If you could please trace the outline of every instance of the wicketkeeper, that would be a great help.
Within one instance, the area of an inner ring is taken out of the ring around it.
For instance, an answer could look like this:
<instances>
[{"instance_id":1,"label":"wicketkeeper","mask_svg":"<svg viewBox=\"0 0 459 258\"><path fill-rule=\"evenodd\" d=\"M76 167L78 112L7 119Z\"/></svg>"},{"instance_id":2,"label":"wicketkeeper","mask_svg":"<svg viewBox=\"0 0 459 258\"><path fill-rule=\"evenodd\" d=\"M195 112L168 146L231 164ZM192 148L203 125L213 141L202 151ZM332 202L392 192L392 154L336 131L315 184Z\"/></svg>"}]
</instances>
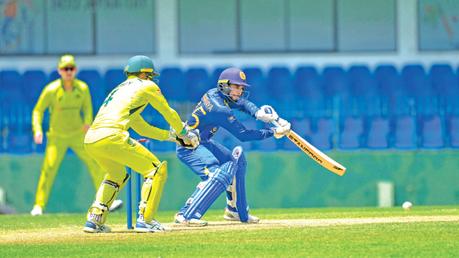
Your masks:
<instances>
[{"instance_id":1,"label":"wicketkeeper","mask_svg":"<svg viewBox=\"0 0 459 258\"><path fill-rule=\"evenodd\" d=\"M190 128L199 130L200 143L197 149L178 145L176 151L178 158L200 177L202 181L180 210L175 217L175 222L191 226L204 226L208 223L200 219L218 196L226 190L227 194L227 204L224 214L224 219L252 223L259 223L259 218L249 214L249 207L247 203L245 189L246 160L243 153L242 147L239 146L231 150L212 139L221 126L226 130L243 142L265 139L274 136L279 139L288 133L290 129L290 123L278 117L273 108L265 105L259 108L247 99L249 85L246 81L246 75L238 68L228 68L222 72L219 78L217 88L210 89L196 106L187 123ZM268 123L276 121L278 125L269 129L254 130L245 128L234 115L235 109L247 113L256 119Z\"/></svg>"},{"instance_id":2,"label":"wicketkeeper","mask_svg":"<svg viewBox=\"0 0 459 258\"><path fill-rule=\"evenodd\" d=\"M147 149L129 136L128 129L131 128L143 136L162 141L177 141L190 147L198 145L198 138L185 127L176 111L170 107L153 78L158 75L155 70L152 60L145 56L135 56L130 58L125 69L127 80L120 84L107 96L85 138L85 148L96 160L106 173L103 181L96 195L95 200L88 212L84 231L90 233L109 232L110 228L104 225L109 211L108 208L124 186L129 177L125 169L125 165L140 173L145 178L141 191L141 200L139 204L139 212L135 229L139 232L155 232L164 230L161 224L155 220L155 216L167 176L167 161L161 161ZM172 127L171 131L160 129L150 125L142 118L141 113L149 104L157 110Z\"/></svg>"}]
</instances>

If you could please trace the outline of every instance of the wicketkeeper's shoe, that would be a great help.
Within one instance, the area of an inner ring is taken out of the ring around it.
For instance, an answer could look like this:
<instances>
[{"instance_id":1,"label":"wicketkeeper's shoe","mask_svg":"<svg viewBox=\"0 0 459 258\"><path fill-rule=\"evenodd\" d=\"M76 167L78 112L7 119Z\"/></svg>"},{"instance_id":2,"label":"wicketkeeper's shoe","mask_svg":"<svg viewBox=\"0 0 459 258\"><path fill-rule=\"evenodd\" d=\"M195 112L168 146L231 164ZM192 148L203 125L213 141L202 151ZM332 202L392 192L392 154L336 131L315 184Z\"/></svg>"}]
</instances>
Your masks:
<instances>
[{"instance_id":1,"label":"wicketkeeper's shoe","mask_svg":"<svg viewBox=\"0 0 459 258\"><path fill-rule=\"evenodd\" d=\"M121 208L123 204L122 200L117 199L115 200L114 200L109 209L110 213L111 212L115 211Z\"/></svg>"},{"instance_id":2,"label":"wicketkeeper's shoe","mask_svg":"<svg viewBox=\"0 0 459 258\"><path fill-rule=\"evenodd\" d=\"M186 220L182 213L177 213L174 218L175 218L174 222L177 224L180 224L191 227L203 227L208 225L208 222L204 220L193 218L189 220Z\"/></svg>"},{"instance_id":3,"label":"wicketkeeper's shoe","mask_svg":"<svg viewBox=\"0 0 459 258\"><path fill-rule=\"evenodd\" d=\"M43 215L43 211L42 207L38 205L34 205L34 206L30 213L33 216L39 216Z\"/></svg>"},{"instance_id":4,"label":"wicketkeeper's shoe","mask_svg":"<svg viewBox=\"0 0 459 258\"><path fill-rule=\"evenodd\" d=\"M228 221L240 221L239 214L236 212L231 211L227 209L226 208L224 214L223 218ZM244 223L248 223L253 224L259 223L260 219L257 217L249 214L247 222Z\"/></svg>"},{"instance_id":5,"label":"wicketkeeper's shoe","mask_svg":"<svg viewBox=\"0 0 459 258\"><path fill-rule=\"evenodd\" d=\"M135 226L135 230L136 232L147 233L164 232L165 230L165 229L158 221L154 220L153 220L149 223L146 222L142 220L138 219Z\"/></svg>"},{"instance_id":6,"label":"wicketkeeper's shoe","mask_svg":"<svg viewBox=\"0 0 459 258\"><path fill-rule=\"evenodd\" d=\"M91 221L86 221L83 231L87 233L107 233L111 232L111 228L107 226L103 225L99 225Z\"/></svg>"}]
</instances>

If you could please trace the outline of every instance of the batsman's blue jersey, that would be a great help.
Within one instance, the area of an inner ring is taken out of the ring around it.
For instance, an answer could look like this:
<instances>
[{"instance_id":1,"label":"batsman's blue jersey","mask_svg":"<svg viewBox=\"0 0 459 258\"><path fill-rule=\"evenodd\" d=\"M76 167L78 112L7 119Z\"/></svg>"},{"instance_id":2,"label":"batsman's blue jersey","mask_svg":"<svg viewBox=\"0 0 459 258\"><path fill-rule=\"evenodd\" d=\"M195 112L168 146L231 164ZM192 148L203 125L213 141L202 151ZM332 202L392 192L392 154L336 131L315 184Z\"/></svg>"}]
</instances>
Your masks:
<instances>
[{"instance_id":1,"label":"batsman's blue jersey","mask_svg":"<svg viewBox=\"0 0 459 258\"><path fill-rule=\"evenodd\" d=\"M233 108L249 114L253 117L258 109L254 104L246 99L241 99L237 102L228 101L224 95L215 88L210 90L204 95L187 121L188 126L199 129L201 140L202 143L208 142L221 126L244 143L246 141L261 140L273 136L273 131L268 129L254 130L245 128L236 118L233 112Z\"/></svg>"},{"instance_id":2,"label":"batsman's blue jersey","mask_svg":"<svg viewBox=\"0 0 459 258\"><path fill-rule=\"evenodd\" d=\"M196 128L199 130L201 141L200 145L194 151L180 146L177 147L177 155L180 160L186 164L205 181L209 172L213 172L213 170L225 162L231 160L231 151L227 148L211 139L221 126L241 141L249 141L266 139L273 136L273 131L269 129L259 129L261 130L247 129L235 116L233 110L238 110L249 114L254 118L258 107L254 104L246 99L241 99L236 102L230 101L220 92L215 88L210 90L202 97L200 102L196 106L193 112L187 121L187 125L192 128Z\"/></svg>"}]
</instances>

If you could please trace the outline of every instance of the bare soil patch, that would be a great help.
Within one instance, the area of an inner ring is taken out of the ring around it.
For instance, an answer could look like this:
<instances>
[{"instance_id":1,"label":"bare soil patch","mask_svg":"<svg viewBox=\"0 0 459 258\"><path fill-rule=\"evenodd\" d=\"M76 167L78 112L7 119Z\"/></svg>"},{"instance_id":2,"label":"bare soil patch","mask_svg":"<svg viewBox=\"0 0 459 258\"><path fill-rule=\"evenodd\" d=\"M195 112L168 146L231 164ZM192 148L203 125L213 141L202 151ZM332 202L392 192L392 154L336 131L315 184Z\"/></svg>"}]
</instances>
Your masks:
<instances>
[{"instance_id":1,"label":"bare soil patch","mask_svg":"<svg viewBox=\"0 0 459 258\"><path fill-rule=\"evenodd\" d=\"M459 223L459 216L450 216L414 216L392 217L354 218L314 219L299 219L277 220L262 220L257 224L248 224L236 222L219 221L211 222L205 227L191 227L170 223L163 224L167 228L167 232L151 234L153 236L160 236L164 234L187 234L196 231L217 231L240 230L250 230L280 228L315 227L345 226L352 225L392 223L411 223L434 222L455 222ZM112 225L112 233L108 234L87 234L82 231L82 227L72 226L53 228L8 231L0 233L0 245L5 244L38 244L42 243L63 242L76 243L80 241L96 240L97 241L108 241L113 240L115 235L117 240L130 239L136 236L145 236L145 234L136 233L126 229L124 224Z\"/></svg>"}]
</instances>

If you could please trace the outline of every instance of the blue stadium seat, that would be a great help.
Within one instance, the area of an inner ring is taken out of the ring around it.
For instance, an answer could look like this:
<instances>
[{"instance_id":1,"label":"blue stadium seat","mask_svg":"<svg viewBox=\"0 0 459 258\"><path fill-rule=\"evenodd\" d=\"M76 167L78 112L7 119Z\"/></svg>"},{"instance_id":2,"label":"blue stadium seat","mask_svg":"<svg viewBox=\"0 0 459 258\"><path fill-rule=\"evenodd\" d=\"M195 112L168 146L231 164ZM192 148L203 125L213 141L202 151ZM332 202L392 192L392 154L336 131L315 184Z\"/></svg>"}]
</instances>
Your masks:
<instances>
[{"instance_id":1,"label":"blue stadium seat","mask_svg":"<svg viewBox=\"0 0 459 258\"><path fill-rule=\"evenodd\" d=\"M397 69L394 65L390 64L380 64L379 66L378 64L374 72L375 77L378 82L384 82L388 79L390 79L398 76L399 74Z\"/></svg>"},{"instance_id":2,"label":"blue stadium seat","mask_svg":"<svg viewBox=\"0 0 459 258\"><path fill-rule=\"evenodd\" d=\"M456 93L459 87L456 75L451 66L447 64L435 64L431 66L429 74L432 84L437 93L441 95L446 94L450 90L455 90Z\"/></svg>"},{"instance_id":3,"label":"blue stadium seat","mask_svg":"<svg viewBox=\"0 0 459 258\"><path fill-rule=\"evenodd\" d=\"M214 68L212 72L209 76L208 87L208 89L217 87L218 79L220 75L225 69L230 67L230 65L226 66L223 66ZM250 84L249 78L247 78L248 83Z\"/></svg>"},{"instance_id":4,"label":"blue stadium seat","mask_svg":"<svg viewBox=\"0 0 459 258\"><path fill-rule=\"evenodd\" d=\"M369 126L367 136L367 141L366 146L371 149L382 149L389 148L389 143L390 125L388 119L383 117L372 117L369 122Z\"/></svg>"},{"instance_id":5,"label":"blue stadium seat","mask_svg":"<svg viewBox=\"0 0 459 258\"><path fill-rule=\"evenodd\" d=\"M47 83L48 83L60 78L60 76L57 70L53 70L49 75Z\"/></svg>"},{"instance_id":6,"label":"blue stadium seat","mask_svg":"<svg viewBox=\"0 0 459 258\"><path fill-rule=\"evenodd\" d=\"M31 111L25 106L17 102L13 102L10 106L8 111L7 127L6 136L8 152L10 153L21 154L28 153L32 151L32 140L31 117Z\"/></svg>"},{"instance_id":7,"label":"blue stadium seat","mask_svg":"<svg viewBox=\"0 0 459 258\"><path fill-rule=\"evenodd\" d=\"M432 86L430 79L427 75L422 65L416 64L406 65L402 70L402 76L405 88L409 96L414 100L416 112L418 115L425 116L437 114L439 112L438 107L438 99Z\"/></svg>"},{"instance_id":8,"label":"blue stadium seat","mask_svg":"<svg viewBox=\"0 0 459 258\"><path fill-rule=\"evenodd\" d=\"M22 76L23 85L22 88L27 90L25 91L27 99L27 101L32 107L38 100L39 96L41 93L47 82L47 76L43 71L39 70L28 70L27 72L26 70Z\"/></svg>"},{"instance_id":9,"label":"blue stadium seat","mask_svg":"<svg viewBox=\"0 0 459 258\"><path fill-rule=\"evenodd\" d=\"M364 120L360 117L346 117L342 123L341 127L341 131L339 143L339 147L343 149L356 149L362 147L362 141L364 130Z\"/></svg>"},{"instance_id":10,"label":"blue stadium seat","mask_svg":"<svg viewBox=\"0 0 459 258\"><path fill-rule=\"evenodd\" d=\"M362 110L360 110L358 98L355 96L347 95L349 96L340 96L342 97L337 100L339 100L337 108L338 108L340 116L343 117L356 116L360 116L362 112Z\"/></svg>"},{"instance_id":11,"label":"blue stadium seat","mask_svg":"<svg viewBox=\"0 0 459 258\"><path fill-rule=\"evenodd\" d=\"M298 119L294 119L290 121L292 126L292 130L293 130L302 137L307 140L310 141L311 136L312 132L311 124L311 120L307 118L302 118ZM297 150L297 149L296 145L289 140L285 138L287 137L283 137L281 142L281 146L283 149L290 150Z\"/></svg>"},{"instance_id":12,"label":"blue stadium seat","mask_svg":"<svg viewBox=\"0 0 459 258\"><path fill-rule=\"evenodd\" d=\"M302 81L307 81L311 79L315 78L319 76L319 74L315 66L306 66L302 65L304 66L298 66L295 71L294 76L295 84L297 85L301 85Z\"/></svg>"},{"instance_id":13,"label":"blue stadium seat","mask_svg":"<svg viewBox=\"0 0 459 258\"><path fill-rule=\"evenodd\" d=\"M332 118L320 118L317 122L317 127L316 125L317 130L311 135L311 143L316 147L321 150L329 150L333 148L333 144L332 140L334 129L334 122Z\"/></svg>"},{"instance_id":14,"label":"blue stadium seat","mask_svg":"<svg viewBox=\"0 0 459 258\"><path fill-rule=\"evenodd\" d=\"M312 131L312 129L311 120L307 118L301 118L297 119L293 119L291 122L292 129L297 133L303 137L307 137L311 135Z\"/></svg>"},{"instance_id":15,"label":"blue stadium seat","mask_svg":"<svg viewBox=\"0 0 459 258\"><path fill-rule=\"evenodd\" d=\"M378 94L378 88L375 77L371 73L367 66L351 66L348 72L350 80L350 89L352 94L356 96L363 95L373 95Z\"/></svg>"},{"instance_id":16,"label":"blue stadium seat","mask_svg":"<svg viewBox=\"0 0 459 258\"><path fill-rule=\"evenodd\" d=\"M459 148L459 116L450 116L449 118L448 116L447 124L449 140L449 146L451 146L453 148Z\"/></svg>"},{"instance_id":17,"label":"blue stadium seat","mask_svg":"<svg viewBox=\"0 0 459 258\"><path fill-rule=\"evenodd\" d=\"M381 99L379 91L378 85L375 78L371 73L367 66L360 65L350 66L348 73L350 80L350 89L351 95L355 99L355 103L357 110L351 115L362 116L376 116L382 114L382 108Z\"/></svg>"},{"instance_id":18,"label":"blue stadium seat","mask_svg":"<svg viewBox=\"0 0 459 258\"><path fill-rule=\"evenodd\" d=\"M326 100L333 101L332 105L336 107L333 108L339 110L341 116L350 116L358 114L357 99L350 94L349 78L347 74L342 67L338 66L330 66L324 68L322 75L323 80L324 84L324 94ZM338 107L334 105L338 103Z\"/></svg>"},{"instance_id":19,"label":"blue stadium seat","mask_svg":"<svg viewBox=\"0 0 459 258\"><path fill-rule=\"evenodd\" d=\"M450 65L444 64L436 64L431 67L429 75L431 81L434 89L436 90L438 95L444 95L452 93L457 94L459 90L459 84L458 80L457 75Z\"/></svg>"},{"instance_id":20,"label":"blue stadium seat","mask_svg":"<svg viewBox=\"0 0 459 258\"><path fill-rule=\"evenodd\" d=\"M279 102L292 101L294 98L294 91L293 78L291 73L288 67L280 66L274 66L269 69L267 77L267 84L268 94L273 100L277 100Z\"/></svg>"},{"instance_id":21,"label":"blue stadium seat","mask_svg":"<svg viewBox=\"0 0 459 258\"><path fill-rule=\"evenodd\" d=\"M414 111L415 103L413 98L409 96L408 92L403 85L401 77L393 66L389 65L381 65L376 68L375 73L375 77L379 86L379 91L380 105L381 115L386 116L390 116L411 115Z\"/></svg>"},{"instance_id":22,"label":"blue stadium seat","mask_svg":"<svg viewBox=\"0 0 459 258\"><path fill-rule=\"evenodd\" d=\"M391 65L380 65L375 69L374 76L376 79L378 86L383 107L381 111L385 115L391 113L395 114L398 113L393 111L388 110L392 103L398 99L403 99L407 94L404 87L400 76L395 66Z\"/></svg>"},{"instance_id":23,"label":"blue stadium seat","mask_svg":"<svg viewBox=\"0 0 459 258\"><path fill-rule=\"evenodd\" d=\"M294 75L294 79L295 93L297 93L298 109L301 113L297 115L300 117L321 117L329 115L329 111L327 107L330 107L331 102L330 99L324 98L323 87L322 79L315 68L311 66L302 66L297 68Z\"/></svg>"},{"instance_id":24,"label":"blue stadium seat","mask_svg":"<svg viewBox=\"0 0 459 258\"><path fill-rule=\"evenodd\" d=\"M432 95L433 91L430 81L422 65L416 64L411 65L407 65L403 67L402 71L402 75L404 86L410 96L425 96Z\"/></svg>"},{"instance_id":25,"label":"blue stadium seat","mask_svg":"<svg viewBox=\"0 0 459 258\"><path fill-rule=\"evenodd\" d=\"M324 80L325 92L327 96L337 96L341 98L345 98L349 93L349 79L346 73L342 67L338 66L330 66L324 68L322 75Z\"/></svg>"},{"instance_id":26,"label":"blue stadium seat","mask_svg":"<svg viewBox=\"0 0 459 258\"><path fill-rule=\"evenodd\" d=\"M315 67L311 66L299 66L296 70L294 74L294 87L295 91L302 99L306 99L310 96L317 94L316 92L322 93L322 81Z\"/></svg>"},{"instance_id":27,"label":"blue stadium seat","mask_svg":"<svg viewBox=\"0 0 459 258\"><path fill-rule=\"evenodd\" d=\"M188 69L185 73L185 80L188 98L188 100L194 103L200 100L202 96L205 92L209 90L209 77L208 73L206 69L202 67L193 67Z\"/></svg>"},{"instance_id":28,"label":"blue stadium seat","mask_svg":"<svg viewBox=\"0 0 459 258\"><path fill-rule=\"evenodd\" d=\"M104 82L106 90L105 95L106 96L117 86L127 79L123 69L108 69L105 74L104 77Z\"/></svg>"},{"instance_id":29,"label":"blue stadium seat","mask_svg":"<svg viewBox=\"0 0 459 258\"><path fill-rule=\"evenodd\" d=\"M260 106L266 104L272 104L273 101L268 97L268 89L266 83L266 79L263 72L260 68L256 67L247 67L242 69L246 75L247 81L251 86L249 89L250 92L249 99L257 105Z\"/></svg>"},{"instance_id":30,"label":"blue stadium seat","mask_svg":"<svg viewBox=\"0 0 459 258\"><path fill-rule=\"evenodd\" d=\"M445 147L444 136L443 123L441 117L437 115L433 116L421 117L420 121L421 137L421 147L430 149L434 148L436 149Z\"/></svg>"},{"instance_id":31,"label":"blue stadium seat","mask_svg":"<svg viewBox=\"0 0 459 258\"><path fill-rule=\"evenodd\" d=\"M2 142L2 151L14 153L25 153L30 152L31 140L29 139L31 136L30 122L31 110L31 106L27 101L26 95L27 90L24 86L23 79L19 72L14 70L4 70L0 72L0 111Z\"/></svg>"},{"instance_id":32,"label":"blue stadium seat","mask_svg":"<svg viewBox=\"0 0 459 258\"><path fill-rule=\"evenodd\" d=\"M92 101L94 112L98 112L97 111L103 102L106 96L106 90L105 83L101 76L97 70L89 69L81 69L77 75L77 78L85 82L89 87L92 98Z\"/></svg>"},{"instance_id":33,"label":"blue stadium seat","mask_svg":"<svg viewBox=\"0 0 459 258\"><path fill-rule=\"evenodd\" d=\"M438 104L440 108L445 114L450 115L455 114L459 114L459 102L456 100L459 99L459 79L456 75L451 66L446 64L436 64L431 67L429 76L432 82L432 85L435 91L438 96Z\"/></svg>"},{"instance_id":34,"label":"blue stadium seat","mask_svg":"<svg viewBox=\"0 0 459 258\"><path fill-rule=\"evenodd\" d=\"M425 78L426 74L426 72L424 68L421 64L408 64L403 67L401 73L403 80L405 84L405 87L412 92L417 89L420 89L423 85L419 84L422 83Z\"/></svg>"},{"instance_id":35,"label":"blue stadium seat","mask_svg":"<svg viewBox=\"0 0 459 258\"><path fill-rule=\"evenodd\" d=\"M166 98L166 99L174 101L183 101L187 100L187 96L188 94L185 82L185 78L183 73L181 69L177 67L169 67L161 70L160 77L160 84L161 90Z\"/></svg>"},{"instance_id":36,"label":"blue stadium seat","mask_svg":"<svg viewBox=\"0 0 459 258\"><path fill-rule=\"evenodd\" d=\"M0 73L0 99L1 103L5 109L5 105L16 101L16 98L22 98L22 88L23 84L22 82L22 78L18 71L14 70L2 70Z\"/></svg>"},{"instance_id":37,"label":"blue stadium seat","mask_svg":"<svg viewBox=\"0 0 459 258\"><path fill-rule=\"evenodd\" d=\"M23 130L19 130L15 128L12 128L10 135L9 133L8 142L8 151L9 153L20 154L24 154L32 152L32 141L33 143L32 135L32 131L30 130L27 131Z\"/></svg>"},{"instance_id":38,"label":"blue stadium seat","mask_svg":"<svg viewBox=\"0 0 459 258\"><path fill-rule=\"evenodd\" d=\"M2 108L0 108L0 149L0 153L8 151L7 150L7 141L6 132L8 132L9 124L9 122L7 118L7 114L5 110Z\"/></svg>"},{"instance_id":39,"label":"blue stadium seat","mask_svg":"<svg viewBox=\"0 0 459 258\"><path fill-rule=\"evenodd\" d=\"M413 149L417 148L417 132L416 121L415 117L411 116L399 116L395 117L394 126L394 147L401 149Z\"/></svg>"}]
</instances>

